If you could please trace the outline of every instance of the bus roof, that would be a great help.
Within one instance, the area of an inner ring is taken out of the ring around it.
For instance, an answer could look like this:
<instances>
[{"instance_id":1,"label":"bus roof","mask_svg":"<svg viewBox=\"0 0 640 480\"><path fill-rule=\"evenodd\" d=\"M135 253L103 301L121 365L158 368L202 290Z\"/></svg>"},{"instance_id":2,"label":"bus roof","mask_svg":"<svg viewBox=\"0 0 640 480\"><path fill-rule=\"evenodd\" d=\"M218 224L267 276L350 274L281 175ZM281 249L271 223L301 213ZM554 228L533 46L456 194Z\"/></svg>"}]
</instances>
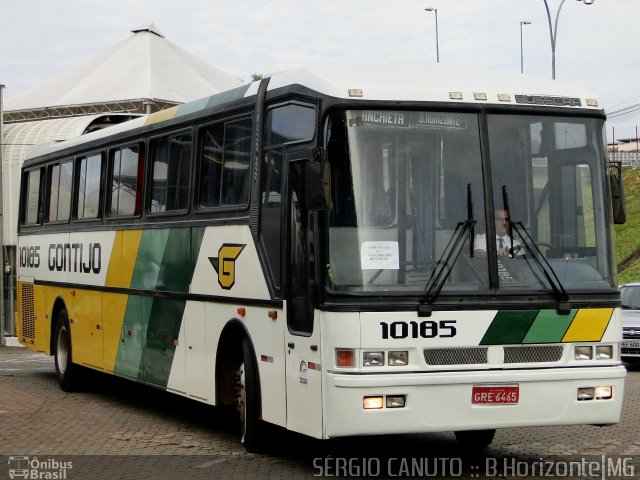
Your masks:
<instances>
[{"instance_id":1,"label":"bus roof","mask_svg":"<svg viewBox=\"0 0 640 480\"><path fill-rule=\"evenodd\" d=\"M518 103L515 96L534 96L560 98L577 98L581 100L581 107L597 108L594 94L586 90L551 80L516 73L458 66L389 64L364 65L331 64L314 67L303 68L274 74L269 82L269 90L295 84L299 84L329 96L348 99L360 98L366 100L452 102L501 104ZM558 103L539 101L538 105L564 106ZM359 89L362 96L358 97L354 91ZM586 102L590 98L594 102Z\"/></svg>"},{"instance_id":2,"label":"bus roof","mask_svg":"<svg viewBox=\"0 0 640 480\"><path fill-rule=\"evenodd\" d=\"M326 96L353 101L398 101L498 105L580 108L602 112L602 108L592 92L555 81L514 73L456 66L432 65L402 65L386 64L374 65L328 64L285 71L270 75L268 91L295 86L302 86ZM236 100L257 94L260 81L256 81L236 88L97 131L80 137L55 144L34 147L26 158L32 158L140 127L158 123L201 111Z\"/></svg>"}]
</instances>

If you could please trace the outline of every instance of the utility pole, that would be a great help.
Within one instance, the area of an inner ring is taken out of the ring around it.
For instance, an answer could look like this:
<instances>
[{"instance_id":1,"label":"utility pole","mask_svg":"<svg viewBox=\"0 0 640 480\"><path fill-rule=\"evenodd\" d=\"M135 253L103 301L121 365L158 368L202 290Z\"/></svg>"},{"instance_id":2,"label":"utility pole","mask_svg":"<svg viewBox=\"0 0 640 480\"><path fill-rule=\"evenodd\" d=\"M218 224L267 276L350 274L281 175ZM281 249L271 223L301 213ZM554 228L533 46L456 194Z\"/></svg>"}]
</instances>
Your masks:
<instances>
[{"instance_id":1,"label":"utility pole","mask_svg":"<svg viewBox=\"0 0 640 480\"><path fill-rule=\"evenodd\" d=\"M521 73L523 73L523 25L531 25L531 21L520 21L520 49L521 69Z\"/></svg>"},{"instance_id":2,"label":"utility pole","mask_svg":"<svg viewBox=\"0 0 640 480\"><path fill-rule=\"evenodd\" d=\"M555 18L555 23L553 27L552 24L551 15L547 1L548 0L543 0L545 5L548 21L551 45L552 55L552 79L556 79L556 53L557 35L558 23L560 12L566 0L562 0L557 10ZM582 2L587 5L592 5L596 0L579 0L577 1Z\"/></svg>"},{"instance_id":3,"label":"utility pole","mask_svg":"<svg viewBox=\"0 0 640 480\"><path fill-rule=\"evenodd\" d=\"M0 346L4 346L6 342L5 339L5 328L6 324L5 313L4 290L4 251L3 228L4 215L3 214L3 187L2 183L3 175L3 167L4 159L3 155L4 147L4 130L3 91L5 87L5 84L0 84L0 270Z\"/></svg>"},{"instance_id":4,"label":"utility pole","mask_svg":"<svg viewBox=\"0 0 640 480\"><path fill-rule=\"evenodd\" d=\"M435 14L435 22L436 42L436 53L437 63L439 63L439 44L438 23L438 10L435 8L433 8L429 7L431 8L426 8L425 11L429 12L433 11Z\"/></svg>"}]
</instances>

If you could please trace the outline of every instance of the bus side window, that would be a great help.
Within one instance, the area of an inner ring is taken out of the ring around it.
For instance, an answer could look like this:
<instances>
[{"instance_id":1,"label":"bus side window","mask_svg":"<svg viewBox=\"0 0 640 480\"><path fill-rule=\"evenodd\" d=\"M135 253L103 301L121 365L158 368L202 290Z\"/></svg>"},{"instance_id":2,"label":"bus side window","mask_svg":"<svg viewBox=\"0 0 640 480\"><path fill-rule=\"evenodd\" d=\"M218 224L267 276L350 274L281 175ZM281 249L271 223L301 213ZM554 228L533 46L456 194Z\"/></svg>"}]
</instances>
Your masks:
<instances>
[{"instance_id":1,"label":"bus side window","mask_svg":"<svg viewBox=\"0 0 640 480\"><path fill-rule=\"evenodd\" d=\"M101 186L103 157L102 153L97 153L89 156L80 158L77 163L77 188L78 196L76 216L77 219L96 219L100 217L101 193Z\"/></svg>"},{"instance_id":2,"label":"bus side window","mask_svg":"<svg viewBox=\"0 0 640 480\"><path fill-rule=\"evenodd\" d=\"M144 149L139 145L131 145L112 150L110 162L111 172L111 195L109 211L110 216L116 216L139 215L141 211L142 202L144 158Z\"/></svg>"},{"instance_id":3,"label":"bus side window","mask_svg":"<svg viewBox=\"0 0 640 480\"><path fill-rule=\"evenodd\" d=\"M287 103L270 107L267 112L264 130L264 150L261 169L261 223L260 240L269 265L269 274L274 287L276 295L280 294L281 282L281 265L282 257L281 226L283 195L283 181L285 146L297 142L312 140L315 136L316 122L316 112L313 106L294 103Z\"/></svg>"},{"instance_id":4,"label":"bus side window","mask_svg":"<svg viewBox=\"0 0 640 480\"><path fill-rule=\"evenodd\" d=\"M35 225L41 223L42 219L42 204L40 196L41 188L41 169L39 169L28 172L26 180L26 194L23 217L23 225Z\"/></svg>"},{"instance_id":5,"label":"bus side window","mask_svg":"<svg viewBox=\"0 0 640 480\"><path fill-rule=\"evenodd\" d=\"M268 111L266 119L265 138L265 147L313 139L316 126L316 116L315 109L310 106L306 106L295 104L289 104L272 108Z\"/></svg>"},{"instance_id":6,"label":"bus side window","mask_svg":"<svg viewBox=\"0 0 640 480\"><path fill-rule=\"evenodd\" d=\"M200 166L199 200L198 205L201 208L208 208L220 206L220 181L223 162L224 140L224 124L217 124L205 128L201 131Z\"/></svg>"},{"instance_id":7,"label":"bus side window","mask_svg":"<svg viewBox=\"0 0 640 480\"><path fill-rule=\"evenodd\" d=\"M189 131L182 133L156 139L150 142L150 152L152 173L151 178L152 183L149 209L151 213L171 211L187 210L189 203L189 193L192 135Z\"/></svg>"},{"instance_id":8,"label":"bus side window","mask_svg":"<svg viewBox=\"0 0 640 480\"><path fill-rule=\"evenodd\" d=\"M199 196L198 207L203 208L212 208L226 206L243 206L248 203L250 178L249 172L251 161L251 143L252 121L251 117L240 120L217 124L204 128L201 133Z\"/></svg>"},{"instance_id":9,"label":"bus side window","mask_svg":"<svg viewBox=\"0 0 640 480\"><path fill-rule=\"evenodd\" d=\"M276 290L279 291L280 285L281 252L282 248L280 239L281 231L282 193L283 159L284 153L282 148L267 151L263 156L261 172L262 176L261 228L260 238L268 260L270 273Z\"/></svg>"},{"instance_id":10,"label":"bus side window","mask_svg":"<svg viewBox=\"0 0 640 480\"><path fill-rule=\"evenodd\" d=\"M71 160L58 164L52 165L49 170L49 185L48 208L48 214L47 221L52 222L69 221L71 209L71 200L73 177L73 164Z\"/></svg>"},{"instance_id":11,"label":"bus side window","mask_svg":"<svg viewBox=\"0 0 640 480\"><path fill-rule=\"evenodd\" d=\"M221 186L222 184L221 201L222 205L242 205L248 203L249 191L249 170L251 162L251 141L252 123L251 119L245 119L237 122L227 123L225 126L224 157L224 161Z\"/></svg>"}]
</instances>

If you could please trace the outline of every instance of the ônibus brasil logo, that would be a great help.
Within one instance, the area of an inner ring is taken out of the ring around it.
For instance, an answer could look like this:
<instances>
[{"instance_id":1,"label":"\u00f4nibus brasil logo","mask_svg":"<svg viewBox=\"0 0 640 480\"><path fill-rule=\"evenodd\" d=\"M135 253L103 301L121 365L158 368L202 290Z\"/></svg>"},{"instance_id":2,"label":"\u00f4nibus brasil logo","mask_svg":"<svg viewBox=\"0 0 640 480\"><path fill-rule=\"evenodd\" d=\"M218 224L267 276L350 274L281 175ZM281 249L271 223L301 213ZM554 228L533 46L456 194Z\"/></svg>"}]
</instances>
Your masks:
<instances>
[{"instance_id":1,"label":"\u00f4nibus brasil logo","mask_svg":"<svg viewBox=\"0 0 640 480\"><path fill-rule=\"evenodd\" d=\"M45 479L54 480L63 480L67 479L67 471L73 468L72 461L61 461L51 458L41 460L36 457L31 458L27 456L10 456L8 460L9 477L13 480L17 478L45 480Z\"/></svg>"}]
</instances>

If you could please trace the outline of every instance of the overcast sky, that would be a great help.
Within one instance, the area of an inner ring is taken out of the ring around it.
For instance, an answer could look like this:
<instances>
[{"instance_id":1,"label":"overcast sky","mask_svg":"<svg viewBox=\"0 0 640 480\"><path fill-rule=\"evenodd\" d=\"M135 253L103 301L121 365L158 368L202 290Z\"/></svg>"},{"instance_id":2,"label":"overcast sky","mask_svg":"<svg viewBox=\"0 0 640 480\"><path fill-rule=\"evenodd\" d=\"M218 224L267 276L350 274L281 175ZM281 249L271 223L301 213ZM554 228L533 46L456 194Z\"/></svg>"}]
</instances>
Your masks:
<instances>
[{"instance_id":1,"label":"overcast sky","mask_svg":"<svg viewBox=\"0 0 640 480\"><path fill-rule=\"evenodd\" d=\"M133 28L153 22L171 42L219 68L244 80L249 80L252 73L266 73L314 63L362 61L404 61L430 64L436 61L435 14L423 11L427 7L438 8L440 63L485 67L516 72L520 71L520 20L533 22L524 28L524 74L551 78L551 51L547 18L543 0L123 0L3 0L0 11L0 83L6 84L5 99L35 86L87 60L124 40ZM609 112L640 103L640 28L640 0L596 0L592 6L575 0L566 0L559 19L556 55L556 76L558 81L580 85L594 91ZM616 139L635 136L635 127L640 125L640 110L631 114L610 118L607 131L610 140L614 126ZM553 22L561 0L548 0Z\"/></svg>"}]
</instances>

